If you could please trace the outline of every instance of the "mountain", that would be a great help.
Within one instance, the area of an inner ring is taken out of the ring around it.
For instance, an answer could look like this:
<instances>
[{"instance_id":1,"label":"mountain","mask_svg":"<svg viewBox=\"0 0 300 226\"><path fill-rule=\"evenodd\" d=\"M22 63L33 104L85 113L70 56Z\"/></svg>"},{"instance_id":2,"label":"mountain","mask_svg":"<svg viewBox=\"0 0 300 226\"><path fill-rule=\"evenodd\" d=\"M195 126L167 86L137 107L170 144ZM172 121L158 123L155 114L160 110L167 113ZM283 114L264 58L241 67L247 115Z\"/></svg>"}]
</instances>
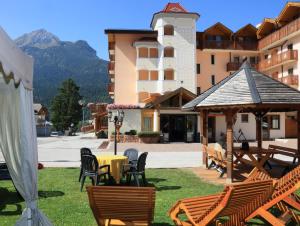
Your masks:
<instances>
[{"instance_id":1,"label":"mountain","mask_svg":"<svg viewBox=\"0 0 300 226\"><path fill-rule=\"evenodd\" d=\"M72 78L80 88L81 95L89 102L103 102L110 101L107 91L108 78L107 69L108 62L97 57L96 52L86 41L80 40L75 42L65 41L61 41L58 37L43 29L41 29L23 35L15 40L15 43L25 52L34 58L34 76L33 85L34 89L33 93L34 97L34 102L38 102L44 104L49 107L51 102L62 82L68 78Z\"/></svg>"}]
</instances>

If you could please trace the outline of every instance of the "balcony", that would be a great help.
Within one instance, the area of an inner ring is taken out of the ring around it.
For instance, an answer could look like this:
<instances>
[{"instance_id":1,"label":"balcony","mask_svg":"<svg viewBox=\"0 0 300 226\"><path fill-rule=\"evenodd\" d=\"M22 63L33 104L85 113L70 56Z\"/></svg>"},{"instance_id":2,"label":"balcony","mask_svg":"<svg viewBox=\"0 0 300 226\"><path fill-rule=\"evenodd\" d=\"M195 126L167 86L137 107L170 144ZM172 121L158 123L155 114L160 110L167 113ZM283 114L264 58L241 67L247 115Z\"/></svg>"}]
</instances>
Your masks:
<instances>
[{"instance_id":1,"label":"balcony","mask_svg":"<svg viewBox=\"0 0 300 226\"><path fill-rule=\"evenodd\" d=\"M115 64L114 62L109 62L108 65L108 70L109 74L114 74Z\"/></svg>"},{"instance_id":2,"label":"balcony","mask_svg":"<svg viewBox=\"0 0 300 226\"><path fill-rule=\"evenodd\" d=\"M269 70L276 67L287 63L294 62L298 60L298 51L296 50L290 50L286 51L276 55L274 55L269 59L262 60L259 64L259 70L264 71Z\"/></svg>"},{"instance_id":3,"label":"balcony","mask_svg":"<svg viewBox=\"0 0 300 226\"><path fill-rule=\"evenodd\" d=\"M136 61L136 66L137 70L157 70L158 66L158 58L137 58Z\"/></svg>"},{"instance_id":4,"label":"balcony","mask_svg":"<svg viewBox=\"0 0 300 226\"><path fill-rule=\"evenodd\" d=\"M261 51L262 50L278 45L280 41L283 41L283 39L286 39L293 34L295 34L300 31L300 18L297 19L287 24L278 30L259 40L258 47Z\"/></svg>"},{"instance_id":5,"label":"balcony","mask_svg":"<svg viewBox=\"0 0 300 226\"><path fill-rule=\"evenodd\" d=\"M258 44L257 41L238 41L238 40L234 42L234 49L237 50L244 50L257 51Z\"/></svg>"},{"instance_id":6,"label":"balcony","mask_svg":"<svg viewBox=\"0 0 300 226\"><path fill-rule=\"evenodd\" d=\"M243 63L241 62L228 62L227 65L227 72L234 71L240 70L239 69ZM257 68L257 64L251 64L252 67Z\"/></svg>"},{"instance_id":7,"label":"balcony","mask_svg":"<svg viewBox=\"0 0 300 226\"><path fill-rule=\"evenodd\" d=\"M298 75L287 75L289 76L282 77L281 80L282 82L288 85L294 86L298 86Z\"/></svg>"},{"instance_id":8,"label":"balcony","mask_svg":"<svg viewBox=\"0 0 300 226\"><path fill-rule=\"evenodd\" d=\"M109 53L110 55L114 55L115 53L115 43L113 42L109 42L108 47Z\"/></svg>"},{"instance_id":9,"label":"balcony","mask_svg":"<svg viewBox=\"0 0 300 226\"><path fill-rule=\"evenodd\" d=\"M234 45L233 41L229 40L215 41L217 40L204 40L203 43L203 49L233 49Z\"/></svg>"},{"instance_id":10,"label":"balcony","mask_svg":"<svg viewBox=\"0 0 300 226\"><path fill-rule=\"evenodd\" d=\"M137 83L137 92L141 92L156 93L158 92L158 82L159 84L158 80L138 80Z\"/></svg>"},{"instance_id":11,"label":"balcony","mask_svg":"<svg viewBox=\"0 0 300 226\"><path fill-rule=\"evenodd\" d=\"M108 86L108 90L109 94L114 94L115 86L114 88L114 83L109 83Z\"/></svg>"}]
</instances>

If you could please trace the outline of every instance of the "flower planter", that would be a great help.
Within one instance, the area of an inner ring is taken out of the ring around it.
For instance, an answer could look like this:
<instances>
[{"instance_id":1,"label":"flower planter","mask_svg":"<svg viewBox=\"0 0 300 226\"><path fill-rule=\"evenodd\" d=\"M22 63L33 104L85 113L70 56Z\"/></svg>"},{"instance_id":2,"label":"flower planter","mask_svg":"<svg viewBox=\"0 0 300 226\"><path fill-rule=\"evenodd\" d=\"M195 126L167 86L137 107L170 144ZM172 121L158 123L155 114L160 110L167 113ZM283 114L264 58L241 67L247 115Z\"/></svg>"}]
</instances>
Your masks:
<instances>
[{"instance_id":1,"label":"flower planter","mask_svg":"<svg viewBox=\"0 0 300 226\"><path fill-rule=\"evenodd\" d=\"M145 143L158 143L160 139L160 137L158 136L151 136L147 137L140 137L140 142Z\"/></svg>"}]
</instances>

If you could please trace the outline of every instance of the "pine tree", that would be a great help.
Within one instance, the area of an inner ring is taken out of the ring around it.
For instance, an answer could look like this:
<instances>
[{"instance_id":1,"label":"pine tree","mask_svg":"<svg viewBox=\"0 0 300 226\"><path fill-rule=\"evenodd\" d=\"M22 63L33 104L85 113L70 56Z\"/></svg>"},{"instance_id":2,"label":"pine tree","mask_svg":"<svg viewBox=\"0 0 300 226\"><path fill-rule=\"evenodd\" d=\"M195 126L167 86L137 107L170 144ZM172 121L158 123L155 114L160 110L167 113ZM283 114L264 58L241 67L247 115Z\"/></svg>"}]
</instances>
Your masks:
<instances>
[{"instance_id":1,"label":"pine tree","mask_svg":"<svg viewBox=\"0 0 300 226\"><path fill-rule=\"evenodd\" d=\"M80 89L72 79L68 79L63 82L61 87L58 90L58 94L54 98L51 106L52 116L52 122L54 126L57 131L64 131L68 129L72 124L77 125L81 118L81 107L79 104L79 100L82 98L79 93L79 89Z\"/></svg>"}]
</instances>

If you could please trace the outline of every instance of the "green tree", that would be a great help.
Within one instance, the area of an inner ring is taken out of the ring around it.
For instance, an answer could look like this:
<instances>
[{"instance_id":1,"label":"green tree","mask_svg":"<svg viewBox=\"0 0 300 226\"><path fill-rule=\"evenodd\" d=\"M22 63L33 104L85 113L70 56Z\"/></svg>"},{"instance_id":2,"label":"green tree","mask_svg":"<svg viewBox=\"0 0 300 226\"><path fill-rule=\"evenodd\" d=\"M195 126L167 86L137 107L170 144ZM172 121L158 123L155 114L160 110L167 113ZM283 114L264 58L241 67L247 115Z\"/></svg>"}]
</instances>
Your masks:
<instances>
[{"instance_id":1,"label":"green tree","mask_svg":"<svg viewBox=\"0 0 300 226\"><path fill-rule=\"evenodd\" d=\"M52 116L52 122L54 126L57 131L63 131L69 128L71 124L77 125L81 118L81 106L79 105L79 101L82 97L79 93L79 89L80 89L72 79L68 79L63 82L61 86L58 90L58 94L54 98L52 102L51 108Z\"/></svg>"}]
</instances>

